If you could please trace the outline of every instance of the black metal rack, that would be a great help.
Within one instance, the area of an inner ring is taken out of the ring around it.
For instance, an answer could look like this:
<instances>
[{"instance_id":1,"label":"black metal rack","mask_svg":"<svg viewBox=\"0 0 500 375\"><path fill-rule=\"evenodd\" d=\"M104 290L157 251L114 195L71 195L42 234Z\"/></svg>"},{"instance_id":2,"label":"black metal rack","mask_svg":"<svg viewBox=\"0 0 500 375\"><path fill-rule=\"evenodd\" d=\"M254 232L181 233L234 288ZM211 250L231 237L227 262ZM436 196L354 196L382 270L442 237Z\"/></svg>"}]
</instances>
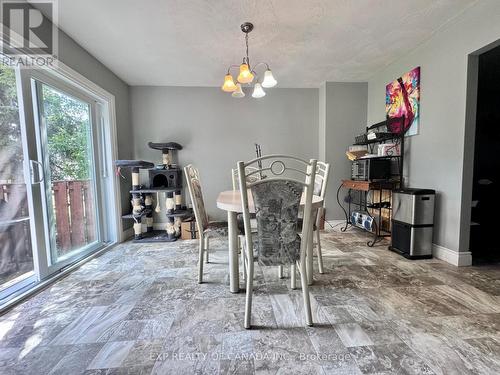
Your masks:
<instances>
[{"instance_id":1,"label":"black metal rack","mask_svg":"<svg viewBox=\"0 0 500 375\"><path fill-rule=\"evenodd\" d=\"M391 237L390 224L387 229L382 228L382 211L387 209L389 224L391 219L392 211L391 203L392 199L392 194L391 192L387 203L383 201L383 190L391 191L398 187L403 188L404 139L405 130L404 125L405 118L402 117L395 119L388 119L367 127L367 131L384 127L388 129L391 121L401 121L401 129L399 134L392 134L361 142L354 143L354 145L366 145L373 154L374 145L396 140L400 147L400 155L381 156L377 158L395 158L398 162L398 173L393 175L391 179L387 180L371 181L365 181L343 180L337 191L337 201L344 213L346 222L341 231L345 232L350 225L360 228L351 222L352 206L358 207L359 211L364 213L371 217L375 226L373 231L374 236L374 240L368 241L367 245L372 247L386 237ZM339 195L342 188L348 188L347 202L348 206L347 211L340 201ZM378 191L378 202L368 202L369 191ZM357 201L352 195L352 191L357 191ZM378 214L375 218L370 211L377 210Z\"/></svg>"},{"instance_id":2,"label":"black metal rack","mask_svg":"<svg viewBox=\"0 0 500 375\"><path fill-rule=\"evenodd\" d=\"M392 209L390 206L391 196L388 201L383 199L383 190L391 191L398 186L398 182L386 180L382 181L365 181L343 180L337 191L337 201L345 215L345 225L340 229L344 233L350 225L362 229L354 224L351 220L353 206L358 208L359 211L371 217L375 226L372 232L374 236L373 240L367 242L368 247L373 247L376 243L381 241L383 238L390 237L391 233L389 228L383 229L383 210L388 210L389 214L389 222L392 214ZM347 211L340 201L339 195L342 188L348 188L348 193L347 200L348 206ZM378 202L373 202L369 203L368 197L369 193L374 191L378 191ZM375 216L369 210L377 210L378 214ZM357 197L353 196L353 192L357 192Z\"/></svg>"}]
</instances>

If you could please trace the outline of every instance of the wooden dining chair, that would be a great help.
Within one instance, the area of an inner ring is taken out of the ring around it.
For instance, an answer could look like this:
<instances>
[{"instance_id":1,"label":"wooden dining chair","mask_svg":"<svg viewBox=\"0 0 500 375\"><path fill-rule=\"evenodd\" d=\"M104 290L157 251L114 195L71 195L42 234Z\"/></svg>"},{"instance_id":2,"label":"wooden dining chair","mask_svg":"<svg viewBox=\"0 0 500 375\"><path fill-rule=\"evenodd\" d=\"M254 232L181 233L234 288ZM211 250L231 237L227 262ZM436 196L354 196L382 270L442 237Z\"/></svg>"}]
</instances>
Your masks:
<instances>
[{"instance_id":1,"label":"wooden dining chair","mask_svg":"<svg viewBox=\"0 0 500 375\"><path fill-rule=\"evenodd\" d=\"M300 273L306 323L309 327L313 324L306 270L306 251L309 238L312 215L311 211L317 160L311 158L309 162L295 157L283 155L268 155L246 162L238 161L239 183L242 199L242 208L245 232L244 254L246 259L246 300L244 325L247 329L251 327L251 314L253 290L254 264L255 259L264 266L296 265ZM249 190L251 192L255 208L257 223L257 233L252 233L251 227L249 205ZM301 234L296 233L299 217L299 209L302 196L304 196L303 224ZM254 174L265 172L267 178L253 182L248 182L248 177ZM246 167L259 165L258 171L246 172ZM292 172L292 176L282 177L286 171ZM254 257L254 250L257 257Z\"/></svg>"},{"instance_id":2,"label":"wooden dining chair","mask_svg":"<svg viewBox=\"0 0 500 375\"><path fill-rule=\"evenodd\" d=\"M227 236L227 223L224 222L210 221L206 212L203 197L200 179L198 170L191 164L184 167L184 171L196 221L197 228L199 235L199 256L198 283L203 283L203 270L204 256L206 262L209 263L209 238L214 237Z\"/></svg>"}]
</instances>

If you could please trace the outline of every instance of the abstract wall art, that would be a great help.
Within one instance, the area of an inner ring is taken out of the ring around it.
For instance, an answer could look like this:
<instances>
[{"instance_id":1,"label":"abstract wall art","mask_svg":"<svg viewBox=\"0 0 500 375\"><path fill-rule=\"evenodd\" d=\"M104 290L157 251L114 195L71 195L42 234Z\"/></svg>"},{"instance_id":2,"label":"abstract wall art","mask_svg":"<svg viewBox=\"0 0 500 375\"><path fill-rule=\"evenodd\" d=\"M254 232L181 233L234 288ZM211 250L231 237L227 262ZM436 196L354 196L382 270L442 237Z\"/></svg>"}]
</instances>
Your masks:
<instances>
[{"instance_id":1,"label":"abstract wall art","mask_svg":"<svg viewBox=\"0 0 500 375\"><path fill-rule=\"evenodd\" d=\"M390 122L391 127L390 131L399 133L403 125L407 135L418 135L420 103L420 67L417 67L406 73L392 82L386 85L386 115L388 119L394 119L395 121ZM404 118L404 122L398 119Z\"/></svg>"}]
</instances>

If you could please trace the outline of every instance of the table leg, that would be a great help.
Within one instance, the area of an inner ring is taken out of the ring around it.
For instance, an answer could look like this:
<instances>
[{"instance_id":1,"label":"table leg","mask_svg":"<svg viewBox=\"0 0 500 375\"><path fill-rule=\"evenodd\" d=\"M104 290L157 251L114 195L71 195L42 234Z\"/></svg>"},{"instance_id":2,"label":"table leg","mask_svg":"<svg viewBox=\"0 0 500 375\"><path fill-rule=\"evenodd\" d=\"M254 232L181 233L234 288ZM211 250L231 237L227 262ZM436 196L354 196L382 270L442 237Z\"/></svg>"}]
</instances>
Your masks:
<instances>
[{"instance_id":1,"label":"table leg","mask_svg":"<svg viewBox=\"0 0 500 375\"><path fill-rule=\"evenodd\" d=\"M309 230L307 248L307 258L306 256L307 264L306 266L307 270L307 275L308 285L312 285L313 281L313 222L311 219L311 224Z\"/></svg>"},{"instance_id":2,"label":"table leg","mask_svg":"<svg viewBox=\"0 0 500 375\"><path fill-rule=\"evenodd\" d=\"M239 275L238 244L237 212L228 211L228 228L229 250L229 262L230 284L230 289L231 293L239 293Z\"/></svg>"}]
</instances>

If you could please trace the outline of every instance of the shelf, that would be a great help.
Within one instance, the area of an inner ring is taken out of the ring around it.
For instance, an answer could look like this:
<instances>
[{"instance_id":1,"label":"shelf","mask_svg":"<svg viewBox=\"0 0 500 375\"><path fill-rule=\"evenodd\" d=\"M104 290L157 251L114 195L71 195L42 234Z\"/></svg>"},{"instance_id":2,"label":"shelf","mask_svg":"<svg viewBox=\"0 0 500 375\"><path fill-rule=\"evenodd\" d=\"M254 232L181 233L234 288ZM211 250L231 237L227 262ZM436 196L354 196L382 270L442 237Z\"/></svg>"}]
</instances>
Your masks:
<instances>
[{"instance_id":1,"label":"shelf","mask_svg":"<svg viewBox=\"0 0 500 375\"><path fill-rule=\"evenodd\" d=\"M368 209L379 210L379 209L392 210L392 207L386 207L382 206L382 207L375 206L371 204L369 205L367 205L367 207Z\"/></svg>"},{"instance_id":2,"label":"shelf","mask_svg":"<svg viewBox=\"0 0 500 375\"><path fill-rule=\"evenodd\" d=\"M133 242L138 243L146 243L167 242L173 242L178 240L178 238L169 238L165 231L163 230L153 230L155 231L142 233L143 238L139 239L134 239Z\"/></svg>"},{"instance_id":3,"label":"shelf","mask_svg":"<svg viewBox=\"0 0 500 375\"><path fill-rule=\"evenodd\" d=\"M122 215L121 218L124 219L134 219L134 217L141 217L141 218L147 215L145 214L147 213L143 213L140 215L136 215L130 214Z\"/></svg>"},{"instance_id":4,"label":"shelf","mask_svg":"<svg viewBox=\"0 0 500 375\"><path fill-rule=\"evenodd\" d=\"M182 187L175 187L171 188L147 188L136 190L130 190L130 193L133 194L155 193L168 192L173 192L177 190L182 190Z\"/></svg>"},{"instance_id":5,"label":"shelf","mask_svg":"<svg viewBox=\"0 0 500 375\"><path fill-rule=\"evenodd\" d=\"M141 215L134 215L132 213L124 215L122 215L122 219L134 219L134 216L136 216L143 217L152 212L152 210L150 209L145 208Z\"/></svg>"},{"instance_id":6,"label":"shelf","mask_svg":"<svg viewBox=\"0 0 500 375\"><path fill-rule=\"evenodd\" d=\"M382 181L373 181L351 180L342 180L342 187L354 190L368 191L371 190L392 190L398 182L384 180Z\"/></svg>"},{"instance_id":7,"label":"shelf","mask_svg":"<svg viewBox=\"0 0 500 375\"><path fill-rule=\"evenodd\" d=\"M187 210L176 211L175 210L173 214L165 214L166 217L183 217L193 215L193 211L191 209L187 209ZM149 213L153 211L145 208L143 212L141 215L133 215L132 213L124 215L122 215L122 219L134 219L134 216L138 216L143 217L147 215Z\"/></svg>"},{"instance_id":8,"label":"shelf","mask_svg":"<svg viewBox=\"0 0 500 375\"><path fill-rule=\"evenodd\" d=\"M351 201L350 204L354 206L358 206L358 207L362 208L366 207L366 209L375 210L379 210L379 208L380 207L373 207L373 205L369 204L365 204L365 202L353 201ZM381 207L380 209L385 210L392 210L392 208L390 207Z\"/></svg>"},{"instance_id":9,"label":"shelf","mask_svg":"<svg viewBox=\"0 0 500 375\"><path fill-rule=\"evenodd\" d=\"M191 209L187 209L187 210L174 211L174 213L170 214L164 214L168 217L182 217L186 216L193 215L193 211Z\"/></svg>"},{"instance_id":10,"label":"shelf","mask_svg":"<svg viewBox=\"0 0 500 375\"><path fill-rule=\"evenodd\" d=\"M373 139L362 142L357 142L352 145L354 145L358 146L362 145L366 145L370 144L379 143L385 142L391 140L398 139L402 138L398 135L395 134L389 137L386 137L378 139Z\"/></svg>"},{"instance_id":11,"label":"shelf","mask_svg":"<svg viewBox=\"0 0 500 375\"><path fill-rule=\"evenodd\" d=\"M367 131L370 130L378 128L385 126L387 126L387 120L385 120L375 124L368 127L367 126Z\"/></svg>"},{"instance_id":12,"label":"shelf","mask_svg":"<svg viewBox=\"0 0 500 375\"><path fill-rule=\"evenodd\" d=\"M357 159L351 161L365 160L368 159L377 159L394 158L400 158L400 155L386 155L388 156L383 156L365 157L361 157Z\"/></svg>"}]
</instances>

